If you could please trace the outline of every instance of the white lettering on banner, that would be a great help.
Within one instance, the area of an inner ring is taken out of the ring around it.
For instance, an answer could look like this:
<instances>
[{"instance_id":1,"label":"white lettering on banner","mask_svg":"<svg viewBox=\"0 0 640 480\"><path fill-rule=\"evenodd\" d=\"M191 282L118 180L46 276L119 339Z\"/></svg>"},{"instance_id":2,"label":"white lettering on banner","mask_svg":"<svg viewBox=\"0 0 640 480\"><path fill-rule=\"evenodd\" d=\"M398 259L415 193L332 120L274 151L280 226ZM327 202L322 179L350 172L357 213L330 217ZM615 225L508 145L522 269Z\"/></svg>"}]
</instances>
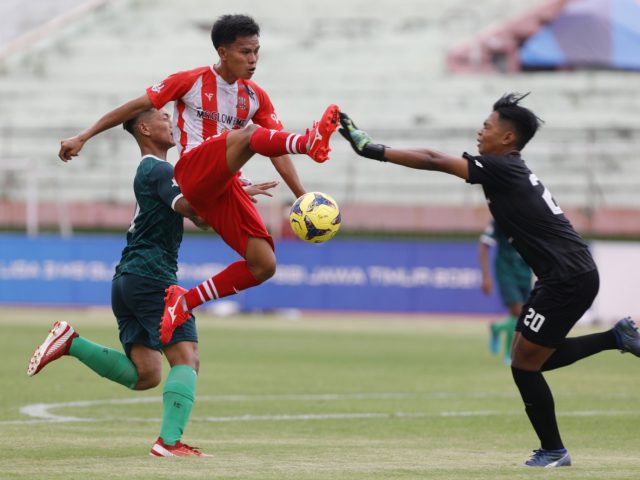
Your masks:
<instances>
[{"instance_id":1,"label":"white lettering on banner","mask_svg":"<svg viewBox=\"0 0 640 480\"><path fill-rule=\"evenodd\" d=\"M314 269L307 282L311 285L316 285L325 284L329 285L333 284L346 285L365 285L367 282L366 274L362 268L358 267L321 267Z\"/></svg>"},{"instance_id":2,"label":"white lettering on banner","mask_svg":"<svg viewBox=\"0 0 640 480\"><path fill-rule=\"evenodd\" d=\"M78 281L90 281L94 282L111 281L115 267L115 263L107 263L99 261L63 261L45 260L41 262L37 261L16 260L6 264L0 262L0 280L38 280L51 281L64 279Z\"/></svg>"},{"instance_id":3,"label":"white lettering on banner","mask_svg":"<svg viewBox=\"0 0 640 480\"><path fill-rule=\"evenodd\" d=\"M434 268L423 267L409 268L399 268L382 266L358 267L318 267L309 272L304 265L279 265L276 274L270 282L281 285L330 285L375 286L397 286L406 288L425 287L437 288L472 289L478 288L481 283L481 273L478 269L470 268L446 268L442 267Z\"/></svg>"},{"instance_id":4,"label":"white lettering on banner","mask_svg":"<svg viewBox=\"0 0 640 480\"><path fill-rule=\"evenodd\" d=\"M278 265L276 273L274 277L270 282L276 283L282 285L299 285L304 284L307 275L306 268L300 265Z\"/></svg>"},{"instance_id":5,"label":"white lettering on banner","mask_svg":"<svg viewBox=\"0 0 640 480\"><path fill-rule=\"evenodd\" d=\"M184 263L179 263L177 275L181 282L190 281L197 282L199 283L209 278L218 273L227 267L226 265L215 263L200 263L196 264Z\"/></svg>"},{"instance_id":6,"label":"white lettering on banner","mask_svg":"<svg viewBox=\"0 0 640 480\"><path fill-rule=\"evenodd\" d=\"M7 280L19 280L37 278L40 276L40 265L38 261L15 260L7 263L0 262L0 279Z\"/></svg>"},{"instance_id":7,"label":"white lettering on banner","mask_svg":"<svg viewBox=\"0 0 640 480\"><path fill-rule=\"evenodd\" d=\"M440 267L436 268L418 267L412 269L375 266L368 268L370 283L373 285L379 284L385 286L401 286L406 288L415 287L454 288L476 288L480 285L481 279L481 273L478 269L468 268L448 268Z\"/></svg>"},{"instance_id":8,"label":"white lettering on banner","mask_svg":"<svg viewBox=\"0 0 640 480\"><path fill-rule=\"evenodd\" d=\"M64 262L48 260L43 262L41 280L50 280L67 279L79 281L111 281L114 273L115 265L97 261L78 261Z\"/></svg>"},{"instance_id":9,"label":"white lettering on banner","mask_svg":"<svg viewBox=\"0 0 640 480\"><path fill-rule=\"evenodd\" d=\"M419 267L412 268L381 266L321 266L309 269L302 264L279 265L274 277L269 283L292 286L307 285L313 286L326 285L401 287L405 288L474 289L481 285L481 271L475 268ZM69 280L73 281L110 282L114 273L116 262L90 261L77 260L69 261L45 260L40 261L22 260L15 260L8 262L0 262L0 280L42 280L46 281ZM196 264L190 263L180 263L178 274L180 282L200 282L223 270L227 265L215 263Z\"/></svg>"}]
</instances>

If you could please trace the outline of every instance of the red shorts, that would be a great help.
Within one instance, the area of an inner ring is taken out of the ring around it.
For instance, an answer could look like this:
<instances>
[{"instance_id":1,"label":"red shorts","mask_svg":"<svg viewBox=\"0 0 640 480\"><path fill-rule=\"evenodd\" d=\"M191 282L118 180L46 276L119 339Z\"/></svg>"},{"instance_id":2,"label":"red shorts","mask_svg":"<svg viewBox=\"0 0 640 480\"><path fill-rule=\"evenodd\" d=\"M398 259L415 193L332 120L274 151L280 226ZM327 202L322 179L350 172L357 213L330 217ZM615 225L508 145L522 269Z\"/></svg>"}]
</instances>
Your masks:
<instances>
[{"instance_id":1,"label":"red shorts","mask_svg":"<svg viewBox=\"0 0 640 480\"><path fill-rule=\"evenodd\" d=\"M221 237L225 242L243 257L245 257L248 237L265 238L274 250L274 243L249 196L245 192L239 179L240 174L231 172L228 167L226 159L226 143L228 131L218 136L212 137L183 155L176 164L174 174L184 196L195 210Z\"/></svg>"}]
</instances>

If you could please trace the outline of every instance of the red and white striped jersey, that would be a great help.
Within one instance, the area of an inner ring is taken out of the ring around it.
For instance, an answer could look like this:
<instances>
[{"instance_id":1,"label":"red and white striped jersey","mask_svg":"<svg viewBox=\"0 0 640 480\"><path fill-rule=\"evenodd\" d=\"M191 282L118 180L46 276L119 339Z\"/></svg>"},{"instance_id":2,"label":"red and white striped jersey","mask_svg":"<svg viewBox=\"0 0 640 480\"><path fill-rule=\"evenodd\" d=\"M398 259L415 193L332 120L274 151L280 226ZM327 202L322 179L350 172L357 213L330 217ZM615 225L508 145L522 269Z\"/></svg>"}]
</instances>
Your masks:
<instances>
[{"instance_id":1,"label":"red and white striped jersey","mask_svg":"<svg viewBox=\"0 0 640 480\"><path fill-rule=\"evenodd\" d=\"M229 85L210 65L173 74L161 82L149 87L146 91L154 106L159 109L170 101L175 101L173 120L174 124L174 137L180 155L201 144L204 140L227 130L245 128L250 120L263 127L280 131L283 127L266 92L253 81L241 79Z\"/></svg>"}]
</instances>

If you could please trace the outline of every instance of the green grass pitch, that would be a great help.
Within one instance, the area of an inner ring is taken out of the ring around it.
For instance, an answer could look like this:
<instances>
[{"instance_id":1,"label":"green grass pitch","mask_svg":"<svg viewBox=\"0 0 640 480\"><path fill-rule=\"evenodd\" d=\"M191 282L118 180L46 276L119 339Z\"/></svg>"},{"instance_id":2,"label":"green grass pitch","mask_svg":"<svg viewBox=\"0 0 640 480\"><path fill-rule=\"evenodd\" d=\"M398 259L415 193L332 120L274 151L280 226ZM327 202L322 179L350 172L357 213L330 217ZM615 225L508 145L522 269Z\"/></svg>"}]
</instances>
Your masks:
<instances>
[{"instance_id":1,"label":"green grass pitch","mask_svg":"<svg viewBox=\"0 0 640 480\"><path fill-rule=\"evenodd\" d=\"M546 375L554 392L562 436L572 455L574 466L550 472L519 467L537 444L512 380L510 370L488 352L487 323L479 320L390 316L305 316L297 320L255 315L222 319L204 315L198 316L201 362L196 405L183 440L215 456L208 459L152 458L147 454L159 431L162 388L136 393L101 378L69 356L50 365L32 379L25 375L28 359L56 319L67 319L87 338L119 349L115 324L108 310L28 310L0 309L0 433L0 479L272 479L510 479L553 478L572 479L640 479L640 386L638 382L640 359L610 351ZM589 331L577 329L573 335Z\"/></svg>"}]
</instances>

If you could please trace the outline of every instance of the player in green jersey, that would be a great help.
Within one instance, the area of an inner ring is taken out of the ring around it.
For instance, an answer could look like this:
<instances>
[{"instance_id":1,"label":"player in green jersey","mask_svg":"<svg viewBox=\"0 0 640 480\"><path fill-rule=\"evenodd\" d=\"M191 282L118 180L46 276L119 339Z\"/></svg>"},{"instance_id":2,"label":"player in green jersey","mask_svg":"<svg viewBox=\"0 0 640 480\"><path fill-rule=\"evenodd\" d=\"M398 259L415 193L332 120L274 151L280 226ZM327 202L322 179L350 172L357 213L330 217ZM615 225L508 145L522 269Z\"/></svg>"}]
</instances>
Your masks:
<instances>
[{"instance_id":1,"label":"player in green jersey","mask_svg":"<svg viewBox=\"0 0 640 480\"><path fill-rule=\"evenodd\" d=\"M64 355L73 356L100 375L133 390L146 390L159 385L162 378L162 353L166 356L171 368L163 389L163 417L159 436L150 453L155 456L208 456L180 441L193 407L199 361L195 320L193 316L176 330L169 345L162 345L159 338L160 319L163 313L165 288L176 282L178 252L183 234L183 218L187 217L201 228L209 227L197 215L183 196L173 178L173 167L166 160L167 151L174 146L170 117L166 111L152 108L125 122L123 127L134 136L143 154L134 179L134 190L137 202L135 214L127 234L127 242L112 282L112 308L118 324L120 340L125 353L94 343L79 335L67 322L58 321L31 359L27 373L32 377L46 365ZM250 187L247 193L271 195L268 191L277 182L270 182Z\"/></svg>"},{"instance_id":2,"label":"player in green jersey","mask_svg":"<svg viewBox=\"0 0 640 480\"><path fill-rule=\"evenodd\" d=\"M530 268L509 242L508 237L492 221L484 231L480 238L479 247L479 255L482 274L482 291L489 296L493 290L491 270L489 263L489 249L496 246L494 262L494 273L503 305L510 311L508 317L502 321L490 323L490 349L492 353L498 354L500 349L499 344L500 336L504 333L504 360L505 364L511 365L511 345L517 320L532 288L532 274Z\"/></svg>"}]
</instances>

